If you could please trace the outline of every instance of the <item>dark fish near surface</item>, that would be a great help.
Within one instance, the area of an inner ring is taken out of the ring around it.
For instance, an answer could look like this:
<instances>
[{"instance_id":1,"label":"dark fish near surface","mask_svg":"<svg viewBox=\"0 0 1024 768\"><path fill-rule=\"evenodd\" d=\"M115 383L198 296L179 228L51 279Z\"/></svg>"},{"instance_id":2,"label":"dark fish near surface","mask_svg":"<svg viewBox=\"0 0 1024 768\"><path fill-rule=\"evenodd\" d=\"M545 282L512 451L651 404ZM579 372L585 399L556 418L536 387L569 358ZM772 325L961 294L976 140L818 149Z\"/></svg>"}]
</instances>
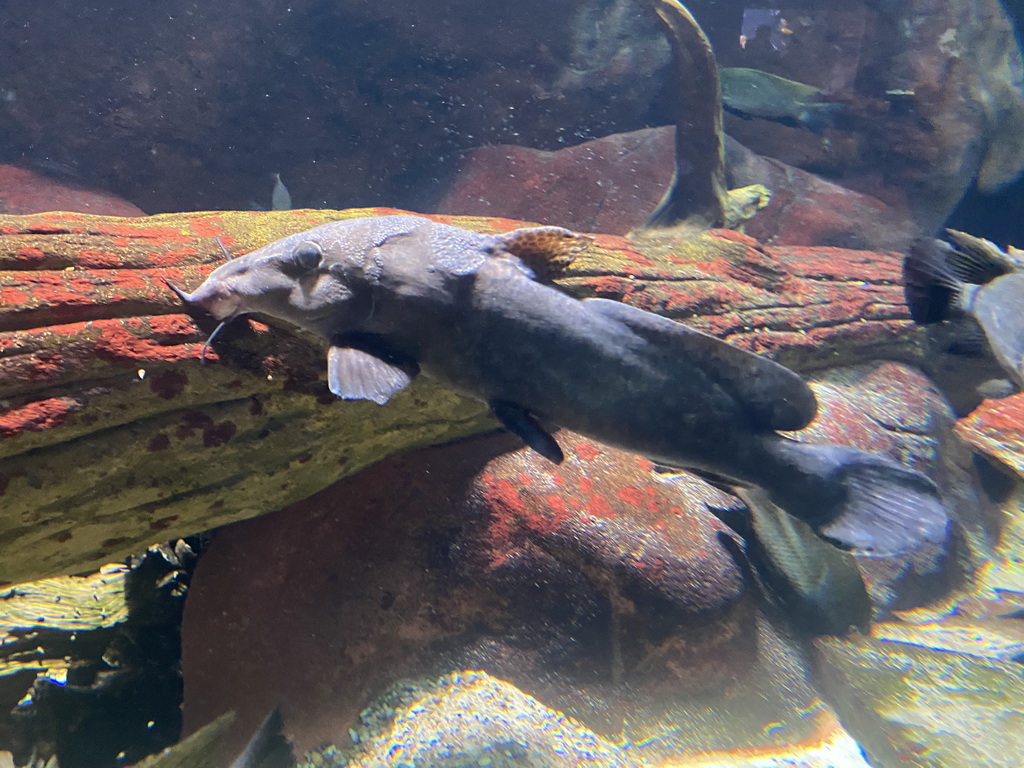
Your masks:
<instances>
[{"instance_id":1,"label":"dark fish near surface","mask_svg":"<svg viewBox=\"0 0 1024 768\"><path fill-rule=\"evenodd\" d=\"M532 265L570 257L589 240L566 230L551 227L520 230L497 236L474 233L414 216L390 216L334 222L275 242L219 267L193 292L178 295L224 321L253 311L284 320L330 341L328 376L330 389L340 397L382 403L407 386L420 371L459 392L488 403L501 423L553 462L561 460L561 449L541 424L562 426L669 466L696 470L729 486L762 488L770 501L842 545L882 556L902 552L924 541L944 542L948 520L932 481L888 458L842 446L805 444L780 435L776 430L799 430L815 419L817 404L813 393L799 375L773 362L657 315L606 299L579 300L537 280Z\"/></svg>"},{"instance_id":2,"label":"dark fish near surface","mask_svg":"<svg viewBox=\"0 0 1024 768\"><path fill-rule=\"evenodd\" d=\"M134 764L133 768L225 768L220 756L224 738L234 718L233 713L227 713L182 741ZM280 711L276 708L270 712L250 739L243 751L230 764L229 768L294 768L295 761L290 742L281 734L282 722Z\"/></svg>"},{"instance_id":3,"label":"dark fish near surface","mask_svg":"<svg viewBox=\"0 0 1024 768\"><path fill-rule=\"evenodd\" d=\"M923 325L964 317L973 319L984 333L975 339L994 356L1018 391L1024 388L1024 265L1015 256L1018 251L1004 252L991 242L950 229L949 234L956 244L956 248L941 240L922 238L913 243L903 262L903 277L905 296L913 321ZM968 336L963 342L964 352L970 353L977 342Z\"/></svg>"},{"instance_id":4,"label":"dark fish near surface","mask_svg":"<svg viewBox=\"0 0 1024 768\"><path fill-rule=\"evenodd\" d=\"M726 109L745 117L757 117L805 127L819 134L832 125L836 116L844 109L842 104L821 101L821 92L813 86L784 78L756 69L739 67L735 68L720 68L719 73L721 83L723 104Z\"/></svg>"}]
</instances>

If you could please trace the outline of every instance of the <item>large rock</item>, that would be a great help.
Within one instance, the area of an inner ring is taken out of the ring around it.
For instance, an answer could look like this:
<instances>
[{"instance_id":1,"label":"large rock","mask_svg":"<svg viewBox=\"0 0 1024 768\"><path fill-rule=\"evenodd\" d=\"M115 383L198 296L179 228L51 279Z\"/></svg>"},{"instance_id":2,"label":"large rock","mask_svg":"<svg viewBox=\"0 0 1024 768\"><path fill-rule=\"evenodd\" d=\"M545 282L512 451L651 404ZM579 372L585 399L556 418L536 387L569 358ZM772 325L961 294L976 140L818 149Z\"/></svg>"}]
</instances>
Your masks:
<instances>
[{"instance_id":1,"label":"large rock","mask_svg":"<svg viewBox=\"0 0 1024 768\"><path fill-rule=\"evenodd\" d=\"M336 401L322 380L324 350L286 329L239 322L218 344L220 363L200 367L200 349L212 326L197 327L163 283L168 279L189 288L223 258L215 236L234 252L246 252L274 239L330 220L394 212L387 208L343 211L169 215L135 220L63 214L0 218L0 326L5 332L0 370L0 436L0 486L5 510L0 522L0 583L91 569L162 539L185 535L288 505L395 451L469 435L492 425L480 404L457 396L423 379L387 407ZM898 257L870 252L797 248L763 249L751 238L720 229L696 234L647 236L633 240L602 234L560 283L575 296L606 296L682 320L749 350L767 353L796 368L854 364L884 357L920 363L921 331L910 325L898 283ZM515 221L442 217L446 221L487 232L512 230Z\"/></svg>"},{"instance_id":2,"label":"large rock","mask_svg":"<svg viewBox=\"0 0 1024 768\"><path fill-rule=\"evenodd\" d=\"M51 211L67 211L112 216L144 216L145 212L136 206L111 194L90 188L79 180L69 179L62 182L47 177L31 170L10 165L0 165L0 212L8 214L30 214Z\"/></svg>"},{"instance_id":3,"label":"large rock","mask_svg":"<svg viewBox=\"0 0 1024 768\"><path fill-rule=\"evenodd\" d=\"M667 719L692 717L694 701L716 701L726 728L686 737L668 754L760 744L726 734L767 715L760 707L732 709L724 701L731 685L750 686L777 703L775 687L792 685L771 660L770 641L758 635L757 593L746 585L726 528L707 510L739 503L691 475L655 473L650 461L599 445L563 430L557 434L567 460L557 467L504 434L390 458L288 509L224 528L201 562L193 584L184 627L187 726L194 729L227 709L239 710L239 738L277 701L301 746L310 746L354 724L361 709L396 678L432 678L455 669L481 669L608 735L624 719L638 734ZM985 518L999 513L984 501L968 450L952 437L953 414L924 376L904 366L885 363L827 371L813 380L823 413L804 439L845 443L902 459L938 480L945 500L978 549L983 549ZM969 576L981 557L960 559L931 547L899 558L862 558L878 617L941 602ZM434 728L426 718L411 731Z\"/></svg>"},{"instance_id":4,"label":"large rock","mask_svg":"<svg viewBox=\"0 0 1024 768\"><path fill-rule=\"evenodd\" d=\"M312 747L355 718L369 700L396 679L437 676L453 669L485 669L565 711L588 712L587 722L606 730L623 717L633 721L670 691L717 691L747 664L754 618L737 565L717 537L727 529L703 507L705 501L721 505L727 497L696 479L681 487L656 476L647 461L559 432L568 459L556 467L504 434L392 457L288 509L222 530L204 557L189 600L184 628L187 727L194 727L227 709L238 709L238 734L243 734L278 702L300 747ZM606 704L594 711L586 701L606 697Z\"/></svg>"},{"instance_id":5,"label":"large rock","mask_svg":"<svg viewBox=\"0 0 1024 768\"><path fill-rule=\"evenodd\" d=\"M1024 684L1018 663L991 658L994 634L990 628L972 627L976 640L973 650L958 643L951 645L941 637L926 638L922 632L915 637L899 636L881 640L865 638L840 641L822 638L814 642L822 677L848 728L857 736L873 765L889 766L906 765L923 768L969 765L991 768L1016 768L1024 758L1024 750L1019 737L1019 725L1024 713ZM983 656L976 651L985 645L990 646Z\"/></svg>"},{"instance_id":6,"label":"large rock","mask_svg":"<svg viewBox=\"0 0 1024 768\"><path fill-rule=\"evenodd\" d=\"M643 225L658 203L672 179L675 153L672 128L664 127L608 136L554 152L507 145L488 145L469 152L460 163L459 171L436 207L439 212L486 216L498 214L585 230L624 234ZM763 242L775 245L820 246L903 251L917 234L917 226L907 212L906 204L889 204L774 159L759 156L732 139L726 139L729 185L737 188L761 183L772 193L770 203L744 224L744 231Z\"/></svg>"}]
</instances>

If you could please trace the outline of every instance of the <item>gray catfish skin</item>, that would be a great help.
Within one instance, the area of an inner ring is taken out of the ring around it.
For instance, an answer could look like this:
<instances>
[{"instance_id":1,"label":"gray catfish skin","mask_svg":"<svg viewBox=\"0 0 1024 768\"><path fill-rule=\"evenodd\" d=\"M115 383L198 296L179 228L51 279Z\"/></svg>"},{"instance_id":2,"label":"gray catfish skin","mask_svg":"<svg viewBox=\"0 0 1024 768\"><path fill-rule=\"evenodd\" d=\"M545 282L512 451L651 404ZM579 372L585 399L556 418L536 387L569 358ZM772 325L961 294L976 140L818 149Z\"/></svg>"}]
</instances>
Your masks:
<instances>
[{"instance_id":1,"label":"gray catfish skin","mask_svg":"<svg viewBox=\"0 0 1024 768\"><path fill-rule=\"evenodd\" d=\"M412 217L396 216L331 223L281 240L221 266L190 298L220 319L242 312L265 313L331 340L355 330L370 334L395 354L417 362L422 372L453 390L489 403L498 399L519 404L540 419L647 456L668 465L691 467L758 484L775 463L761 444L783 439L752 424L741 402L712 380L706 369L723 364L713 352L739 352L706 335L710 354L698 360L666 345L653 345L618 319L595 308L614 302L575 299L555 288L537 282L517 258L490 255L495 238ZM322 266L303 277L282 268L298 245L317 243L325 256ZM794 388L813 418L813 398L794 375ZM780 368L770 361L754 358L766 368Z\"/></svg>"},{"instance_id":2,"label":"gray catfish skin","mask_svg":"<svg viewBox=\"0 0 1024 768\"><path fill-rule=\"evenodd\" d=\"M934 493L929 481L885 458L839 446L810 446L779 435L775 429L796 430L806 426L817 414L814 394L800 377L782 366L657 315L603 299L579 300L536 280L529 268L504 248L500 237L478 234L410 215L337 221L279 240L217 268L195 292L181 296L223 320L252 311L278 318L330 340L337 347L369 345L373 352L418 364L419 370L453 390L488 403L512 403L547 424L564 427L670 466L696 470L735 485L760 487L785 511L811 522L834 519L852 492L839 478L851 464L862 460L881 473L913 476L900 494ZM857 530L841 537L846 544L870 551L895 547ZM910 522L913 536L933 539L946 520L940 506L941 521Z\"/></svg>"}]
</instances>

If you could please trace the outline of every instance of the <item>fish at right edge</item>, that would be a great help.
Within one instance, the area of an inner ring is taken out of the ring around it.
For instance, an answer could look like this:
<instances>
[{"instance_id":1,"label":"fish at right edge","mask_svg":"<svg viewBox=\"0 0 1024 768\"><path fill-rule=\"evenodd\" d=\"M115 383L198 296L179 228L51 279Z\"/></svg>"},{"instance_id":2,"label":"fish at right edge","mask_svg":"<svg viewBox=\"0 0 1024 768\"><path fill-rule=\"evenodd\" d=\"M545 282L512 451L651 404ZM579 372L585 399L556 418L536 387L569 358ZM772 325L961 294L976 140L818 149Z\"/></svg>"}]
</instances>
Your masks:
<instances>
[{"instance_id":1,"label":"fish at right edge","mask_svg":"<svg viewBox=\"0 0 1024 768\"><path fill-rule=\"evenodd\" d=\"M1024 389L1024 264L1016 256L1021 251L1004 252L991 242L949 229L949 235L957 247L938 239L922 238L913 243L903 261L903 279L905 296L913 321L921 326L959 318L968 318L976 322L982 333L977 338L981 346L990 352L1018 391ZM972 344L974 339L965 337L965 343Z\"/></svg>"}]
</instances>

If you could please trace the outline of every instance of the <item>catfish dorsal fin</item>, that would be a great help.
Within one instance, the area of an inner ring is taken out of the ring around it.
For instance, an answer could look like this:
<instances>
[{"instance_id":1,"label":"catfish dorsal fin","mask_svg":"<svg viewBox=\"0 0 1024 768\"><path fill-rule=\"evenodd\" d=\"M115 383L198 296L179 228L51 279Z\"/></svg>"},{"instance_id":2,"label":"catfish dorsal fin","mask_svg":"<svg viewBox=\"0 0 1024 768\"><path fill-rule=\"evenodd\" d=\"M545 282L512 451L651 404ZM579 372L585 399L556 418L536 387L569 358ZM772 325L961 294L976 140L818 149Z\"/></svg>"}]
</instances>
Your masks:
<instances>
[{"instance_id":1,"label":"catfish dorsal fin","mask_svg":"<svg viewBox=\"0 0 1024 768\"><path fill-rule=\"evenodd\" d=\"M561 227L547 226L543 227L521 228L495 237L504 251L521 259L539 278L548 279L561 275L586 247L593 242L593 238Z\"/></svg>"},{"instance_id":2,"label":"catfish dorsal fin","mask_svg":"<svg viewBox=\"0 0 1024 768\"><path fill-rule=\"evenodd\" d=\"M582 301L587 307L621 323L653 345L671 355L681 355L700 363L701 370L709 379L730 394L760 427L776 430L799 430L808 425L817 415L817 403L814 393L800 375L769 359L733 346L715 337L664 317L613 300L589 298Z\"/></svg>"}]
</instances>

